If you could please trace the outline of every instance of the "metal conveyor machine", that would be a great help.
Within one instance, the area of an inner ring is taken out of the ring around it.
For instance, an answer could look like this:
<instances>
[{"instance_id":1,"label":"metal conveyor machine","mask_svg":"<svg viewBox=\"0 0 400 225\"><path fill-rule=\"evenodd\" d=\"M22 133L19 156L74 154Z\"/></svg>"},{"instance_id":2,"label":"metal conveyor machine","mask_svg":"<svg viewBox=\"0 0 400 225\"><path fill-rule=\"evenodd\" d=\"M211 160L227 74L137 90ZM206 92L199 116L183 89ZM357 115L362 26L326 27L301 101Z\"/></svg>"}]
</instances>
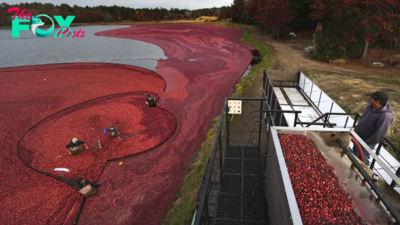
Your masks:
<instances>
[{"instance_id":1,"label":"metal conveyor machine","mask_svg":"<svg viewBox=\"0 0 400 225\"><path fill-rule=\"evenodd\" d=\"M264 70L263 89L263 98L227 98L218 121L218 127L211 156L207 159L203 177L200 184L192 224L197 225L233 225L262 224L266 225L307 224L400 224L400 168L400 162L390 154L389 150L400 152L387 138L372 150L357 136L353 129L361 115L346 112L315 84L300 71L296 75L297 79L290 81L272 81ZM371 155L371 165L367 166L352 153L353 142L359 150L362 145Z\"/></svg>"},{"instance_id":2,"label":"metal conveyor machine","mask_svg":"<svg viewBox=\"0 0 400 225\"><path fill-rule=\"evenodd\" d=\"M266 178L266 192L270 218L270 224L393 224L400 224L400 198L398 185L400 181L398 168L400 164L381 144L374 149L370 149L354 132L353 128L360 116L347 113L316 85L301 72L298 72L298 81L272 81L265 70L263 87L266 103L265 118L269 126L269 136L267 145L268 153L265 170ZM351 138L356 140L371 154L372 164L369 168L351 153ZM313 147L302 148L300 143L295 142L299 138L313 143L318 150L313 153L307 151ZM341 195L332 192L340 192L349 203L343 212L342 203L334 202ZM315 166L312 161L306 162L307 158L314 160L315 154L319 154L325 159ZM330 182L325 181L327 174L332 174L337 185L336 190ZM327 162L326 169L320 169L319 165ZM327 183L323 185L317 184L320 180ZM312 210L321 213L314 216ZM328 192L322 191L330 188L334 188ZM306 177L307 172L313 175ZM324 211L323 207L330 208ZM322 170L325 174L321 175Z\"/></svg>"}]
</instances>

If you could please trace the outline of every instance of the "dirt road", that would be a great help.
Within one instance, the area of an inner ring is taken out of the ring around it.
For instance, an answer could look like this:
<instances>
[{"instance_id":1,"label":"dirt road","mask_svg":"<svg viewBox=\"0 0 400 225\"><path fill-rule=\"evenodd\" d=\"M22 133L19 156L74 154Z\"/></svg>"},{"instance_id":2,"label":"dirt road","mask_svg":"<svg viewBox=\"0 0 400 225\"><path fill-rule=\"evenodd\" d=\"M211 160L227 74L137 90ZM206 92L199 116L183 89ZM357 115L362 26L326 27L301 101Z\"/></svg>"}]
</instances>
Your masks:
<instances>
[{"instance_id":1,"label":"dirt road","mask_svg":"<svg viewBox=\"0 0 400 225\"><path fill-rule=\"evenodd\" d=\"M314 71L319 70L334 73L360 74L360 71L348 68L342 68L326 63L311 60L306 57L305 56L304 52L299 50L305 43L303 42L299 43L281 42L269 40L265 43L273 47L276 53L276 64L273 69L276 70L286 70L295 71L299 70L304 71Z\"/></svg>"}]
</instances>

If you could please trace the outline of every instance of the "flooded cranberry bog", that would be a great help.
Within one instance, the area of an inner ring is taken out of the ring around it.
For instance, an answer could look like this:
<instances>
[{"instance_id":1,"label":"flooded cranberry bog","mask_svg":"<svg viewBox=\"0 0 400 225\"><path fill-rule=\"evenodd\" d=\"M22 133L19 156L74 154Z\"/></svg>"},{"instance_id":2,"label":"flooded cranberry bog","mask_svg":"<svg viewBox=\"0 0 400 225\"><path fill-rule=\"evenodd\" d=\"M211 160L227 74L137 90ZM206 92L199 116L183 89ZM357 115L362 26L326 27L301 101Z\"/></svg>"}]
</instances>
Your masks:
<instances>
[{"instance_id":1,"label":"flooded cranberry bog","mask_svg":"<svg viewBox=\"0 0 400 225\"><path fill-rule=\"evenodd\" d=\"M75 223L98 224L106 222L110 224L161 224L175 199L176 192L181 186L188 165L203 141L214 117L219 113L226 96L232 93L232 88L245 71L252 60L251 47L239 40L243 32L239 29L209 25L171 24L172 25L137 26L101 32L96 35L107 37L139 40L158 45L169 58L159 60L154 72L138 67L115 64L93 63L74 63L0 68L0 100L2 115L0 136L2 145L0 174L4 182L0 183L1 224L71 224ZM101 184L97 195L86 199L72 187L52 177L61 176L67 180L74 180L80 177ZM91 148L81 154L57 158L66 153L65 146L74 137L85 140ZM113 123L122 133L131 137L122 142L99 132ZM158 97L157 108L151 108L144 104L147 92ZM56 167L70 168L70 173L53 172ZM94 147L100 142L102 148Z\"/></svg>"}]
</instances>

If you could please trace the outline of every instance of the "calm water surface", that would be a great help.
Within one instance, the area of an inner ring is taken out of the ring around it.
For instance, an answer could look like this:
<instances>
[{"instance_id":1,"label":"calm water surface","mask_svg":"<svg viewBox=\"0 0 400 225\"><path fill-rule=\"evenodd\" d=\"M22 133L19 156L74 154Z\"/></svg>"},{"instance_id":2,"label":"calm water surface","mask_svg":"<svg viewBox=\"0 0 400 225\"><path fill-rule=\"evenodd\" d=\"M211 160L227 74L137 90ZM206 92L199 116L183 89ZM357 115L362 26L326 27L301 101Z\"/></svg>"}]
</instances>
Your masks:
<instances>
[{"instance_id":1,"label":"calm water surface","mask_svg":"<svg viewBox=\"0 0 400 225\"><path fill-rule=\"evenodd\" d=\"M105 37L94 36L94 33L101 31L121 28L126 26L74 26L70 28L75 31L80 29L85 32L85 37L81 38L54 38L51 36L44 38L37 37L30 31L20 31L20 38L11 38L11 29L0 29L0 67L9 67L30 65L78 62L99 62L124 64L138 66L153 70L157 64L157 60L167 58L164 54L163 50L157 46L139 41L125 39Z\"/></svg>"}]
</instances>

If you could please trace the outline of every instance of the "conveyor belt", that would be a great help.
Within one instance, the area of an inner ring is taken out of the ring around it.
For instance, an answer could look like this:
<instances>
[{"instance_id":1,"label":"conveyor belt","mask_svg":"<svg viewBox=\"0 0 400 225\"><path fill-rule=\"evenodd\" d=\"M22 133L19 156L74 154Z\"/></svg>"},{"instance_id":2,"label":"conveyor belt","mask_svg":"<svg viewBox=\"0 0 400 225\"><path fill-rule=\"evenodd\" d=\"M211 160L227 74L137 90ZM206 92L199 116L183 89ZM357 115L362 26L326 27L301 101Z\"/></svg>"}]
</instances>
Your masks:
<instances>
[{"instance_id":1,"label":"conveyor belt","mask_svg":"<svg viewBox=\"0 0 400 225\"><path fill-rule=\"evenodd\" d=\"M298 110L303 112L300 114L297 122L311 122L316 119L320 116L320 112L317 111L303 96L296 87L291 88L285 87L286 88L274 87L274 90L278 100L278 102L283 110ZM284 116L286 120L290 127L294 127L294 121L295 115L290 113L285 113ZM297 125L297 127L301 127L303 125ZM319 122L323 122L322 120ZM316 126L319 127L321 126Z\"/></svg>"}]
</instances>

